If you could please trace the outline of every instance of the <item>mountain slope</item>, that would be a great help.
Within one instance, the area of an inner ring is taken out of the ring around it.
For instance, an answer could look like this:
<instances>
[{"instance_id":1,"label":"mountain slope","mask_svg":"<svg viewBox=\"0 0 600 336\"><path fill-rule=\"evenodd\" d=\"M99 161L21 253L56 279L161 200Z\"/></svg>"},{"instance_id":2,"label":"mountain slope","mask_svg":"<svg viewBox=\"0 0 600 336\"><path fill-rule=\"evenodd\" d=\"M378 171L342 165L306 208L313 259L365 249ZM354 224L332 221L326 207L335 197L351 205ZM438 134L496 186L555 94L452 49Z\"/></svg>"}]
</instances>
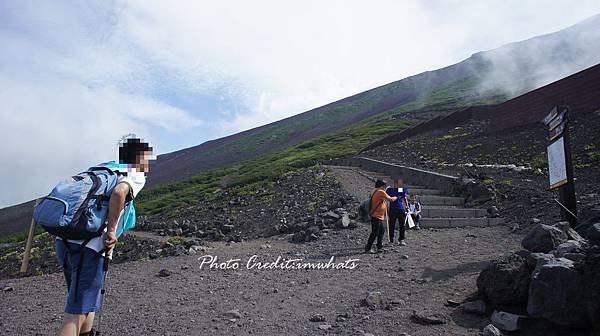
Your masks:
<instances>
[{"instance_id":1,"label":"mountain slope","mask_svg":"<svg viewBox=\"0 0 600 336\"><path fill-rule=\"evenodd\" d=\"M224 188L235 188L239 193L267 186L276 177L290 170L314 164L318 160L355 153L377 139L406 127L408 121L424 120L439 115L449 114L457 109L471 105L497 103L586 68L600 62L600 14L564 30L507 45L494 50L477 53L462 62L438 70L426 72L375 88L273 123L160 156L152 168L146 189L142 192L139 206L142 213L156 213L176 205L192 204L198 199ZM24 230L31 217L31 207L27 204L16 211L11 207L0 209L0 236Z\"/></svg>"},{"instance_id":2,"label":"mountain slope","mask_svg":"<svg viewBox=\"0 0 600 336\"><path fill-rule=\"evenodd\" d=\"M369 120L404 119L428 119L437 115L444 114L463 106L503 101L591 66L600 62L600 14L561 31L510 44L490 51L477 53L462 62L438 70L426 72L378 87L279 121L178 151L159 156L150 174L149 186L180 180L200 172L230 164L236 163L295 145L303 141L338 131L350 125Z\"/></svg>"}]
</instances>

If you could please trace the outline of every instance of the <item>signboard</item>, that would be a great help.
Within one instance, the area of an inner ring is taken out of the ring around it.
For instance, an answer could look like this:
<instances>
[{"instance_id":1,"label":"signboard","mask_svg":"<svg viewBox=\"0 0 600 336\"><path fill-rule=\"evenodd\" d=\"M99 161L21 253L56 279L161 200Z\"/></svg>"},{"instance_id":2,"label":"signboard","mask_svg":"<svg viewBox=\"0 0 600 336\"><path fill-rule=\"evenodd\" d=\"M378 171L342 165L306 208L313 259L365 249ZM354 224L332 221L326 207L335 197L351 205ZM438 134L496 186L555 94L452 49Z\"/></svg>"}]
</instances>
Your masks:
<instances>
[{"instance_id":1,"label":"signboard","mask_svg":"<svg viewBox=\"0 0 600 336\"><path fill-rule=\"evenodd\" d=\"M547 147L548 157L549 175L550 189L554 189L568 183L565 149L564 137L560 137L559 139L552 143Z\"/></svg>"},{"instance_id":2,"label":"signboard","mask_svg":"<svg viewBox=\"0 0 600 336\"><path fill-rule=\"evenodd\" d=\"M545 125L548 125L558 114L558 107L554 107L550 112L542 121Z\"/></svg>"},{"instance_id":3,"label":"signboard","mask_svg":"<svg viewBox=\"0 0 600 336\"><path fill-rule=\"evenodd\" d=\"M558 126L565 120L566 112L567 111L563 111L563 112L550 122L548 126L550 131L552 130Z\"/></svg>"},{"instance_id":4,"label":"signboard","mask_svg":"<svg viewBox=\"0 0 600 336\"><path fill-rule=\"evenodd\" d=\"M566 123L562 123L550 131L549 134L548 139L551 141L558 137L558 136L562 135L565 129Z\"/></svg>"}]
</instances>

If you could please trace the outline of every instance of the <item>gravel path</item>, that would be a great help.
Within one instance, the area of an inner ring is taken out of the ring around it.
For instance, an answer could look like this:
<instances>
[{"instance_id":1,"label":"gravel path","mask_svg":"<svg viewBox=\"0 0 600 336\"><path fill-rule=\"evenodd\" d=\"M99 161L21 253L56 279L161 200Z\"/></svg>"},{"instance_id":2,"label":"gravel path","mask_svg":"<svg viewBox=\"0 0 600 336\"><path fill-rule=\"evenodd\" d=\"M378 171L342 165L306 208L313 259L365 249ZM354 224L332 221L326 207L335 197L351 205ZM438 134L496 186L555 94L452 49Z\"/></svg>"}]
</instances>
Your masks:
<instances>
[{"instance_id":1,"label":"gravel path","mask_svg":"<svg viewBox=\"0 0 600 336\"><path fill-rule=\"evenodd\" d=\"M105 335L133 334L172 335L318 335L322 334L361 335L366 332L376 335L407 333L411 335L474 335L489 322L486 318L467 314L444 305L448 299L460 301L475 291L475 279L486 263L498 256L518 249L521 236L510 234L506 227L409 231L407 247L386 247L386 252L375 255L361 254L369 229L363 224L353 230L331 231L319 240L302 244L288 243L286 235L240 243L211 243L206 250L195 255L139 261L115 265L110 269L102 330ZM61 273L3 281L0 285L13 287L12 291L0 291L0 335L51 335L59 327L65 292ZM246 264L254 254L257 261L273 262L280 256L284 259L301 259L305 262L326 262L334 255L337 263L357 258L356 268L343 270L247 269ZM347 191L361 198L369 192L372 182L355 171L344 169L331 169ZM447 316L450 322L440 325L420 325L410 320L413 310L427 309ZM204 255L216 256L220 262L240 258L239 269L218 270L202 266L198 258ZM373 309L360 305L368 290L382 292L384 304ZM315 314L322 314L324 322L308 321ZM172 273L165 277L157 276L163 268ZM228 317L223 313L236 309Z\"/></svg>"}]
</instances>

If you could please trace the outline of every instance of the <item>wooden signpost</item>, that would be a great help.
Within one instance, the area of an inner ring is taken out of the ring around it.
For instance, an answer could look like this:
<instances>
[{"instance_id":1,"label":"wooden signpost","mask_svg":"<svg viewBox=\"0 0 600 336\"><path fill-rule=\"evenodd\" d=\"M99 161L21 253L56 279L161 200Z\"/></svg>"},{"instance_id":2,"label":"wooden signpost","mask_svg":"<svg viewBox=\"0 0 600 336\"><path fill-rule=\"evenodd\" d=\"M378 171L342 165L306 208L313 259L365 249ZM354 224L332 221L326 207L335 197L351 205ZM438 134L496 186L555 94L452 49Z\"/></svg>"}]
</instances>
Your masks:
<instances>
[{"instance_id":1,"label":"wooden signpost","mask_svg":"<svg viewBox=\"0 0 600 336\"><path fill-rule=\"evenodd\" d=\"M549 134L548 139L550 143L547 148L550 189L558 189L559 195L559 203L561 207L561 216L562 220L568 221L573 228L577 223L577 215L576 202L570 146L570 139L568 127L568 116L569 108L565 106L555 106L542 122L548 126Z\"/></svg>"}]
</instances>

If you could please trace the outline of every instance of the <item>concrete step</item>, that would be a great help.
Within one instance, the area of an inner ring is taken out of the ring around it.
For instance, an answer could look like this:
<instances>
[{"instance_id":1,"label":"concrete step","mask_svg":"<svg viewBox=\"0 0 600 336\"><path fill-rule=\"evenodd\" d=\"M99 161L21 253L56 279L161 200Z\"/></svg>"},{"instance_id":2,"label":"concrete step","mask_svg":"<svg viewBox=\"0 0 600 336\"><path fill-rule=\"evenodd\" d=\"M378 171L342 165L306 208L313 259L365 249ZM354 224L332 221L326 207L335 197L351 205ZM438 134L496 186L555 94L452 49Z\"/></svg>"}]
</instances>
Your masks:
<instances>
[{"instance_id":1,"label":"concrete step","mask_svg":"<svg viewBox=\"0 0 600 336\"><path fill-rule=\"evenodd\" d=\"M420 203L425 206L426 205L445 205L460 206L464 205L464 199L460 197L441 196L431 195L424 195L420 197Z\"/></svg>"},{"instance_id":2,"label":"concrete step","mask_svg":"<svg viewBox=\"0 0 600 336\"><path fill-rule=\"evenodd\" d=\"M435 189L419 188L408 188L409 195L416 195L420 196L427 195L442 195L443 192L440 190Z\"/></svg>"},{"instance_id":3,"label":"concrete step","mask_svg":"<svg viewBox=\"0 0 600 336\"><path fill-rule=\"evenodd\" d=\"M427 208L423 207L421 214L423 218L479 218L484 217L488 214L486 209L466 208Z\"/></svg>"},{"instance_id":4,"label":"concrete step","mask_svg":"<svg viewBox=\"0 0 600 336\"><path fill-rule=\"evenodd\" d=\"M421 228L441 228L464 227L488 227L502 225L504 224L504 218L421 218L420 223Z\"/></svg>"}]
</instances>

